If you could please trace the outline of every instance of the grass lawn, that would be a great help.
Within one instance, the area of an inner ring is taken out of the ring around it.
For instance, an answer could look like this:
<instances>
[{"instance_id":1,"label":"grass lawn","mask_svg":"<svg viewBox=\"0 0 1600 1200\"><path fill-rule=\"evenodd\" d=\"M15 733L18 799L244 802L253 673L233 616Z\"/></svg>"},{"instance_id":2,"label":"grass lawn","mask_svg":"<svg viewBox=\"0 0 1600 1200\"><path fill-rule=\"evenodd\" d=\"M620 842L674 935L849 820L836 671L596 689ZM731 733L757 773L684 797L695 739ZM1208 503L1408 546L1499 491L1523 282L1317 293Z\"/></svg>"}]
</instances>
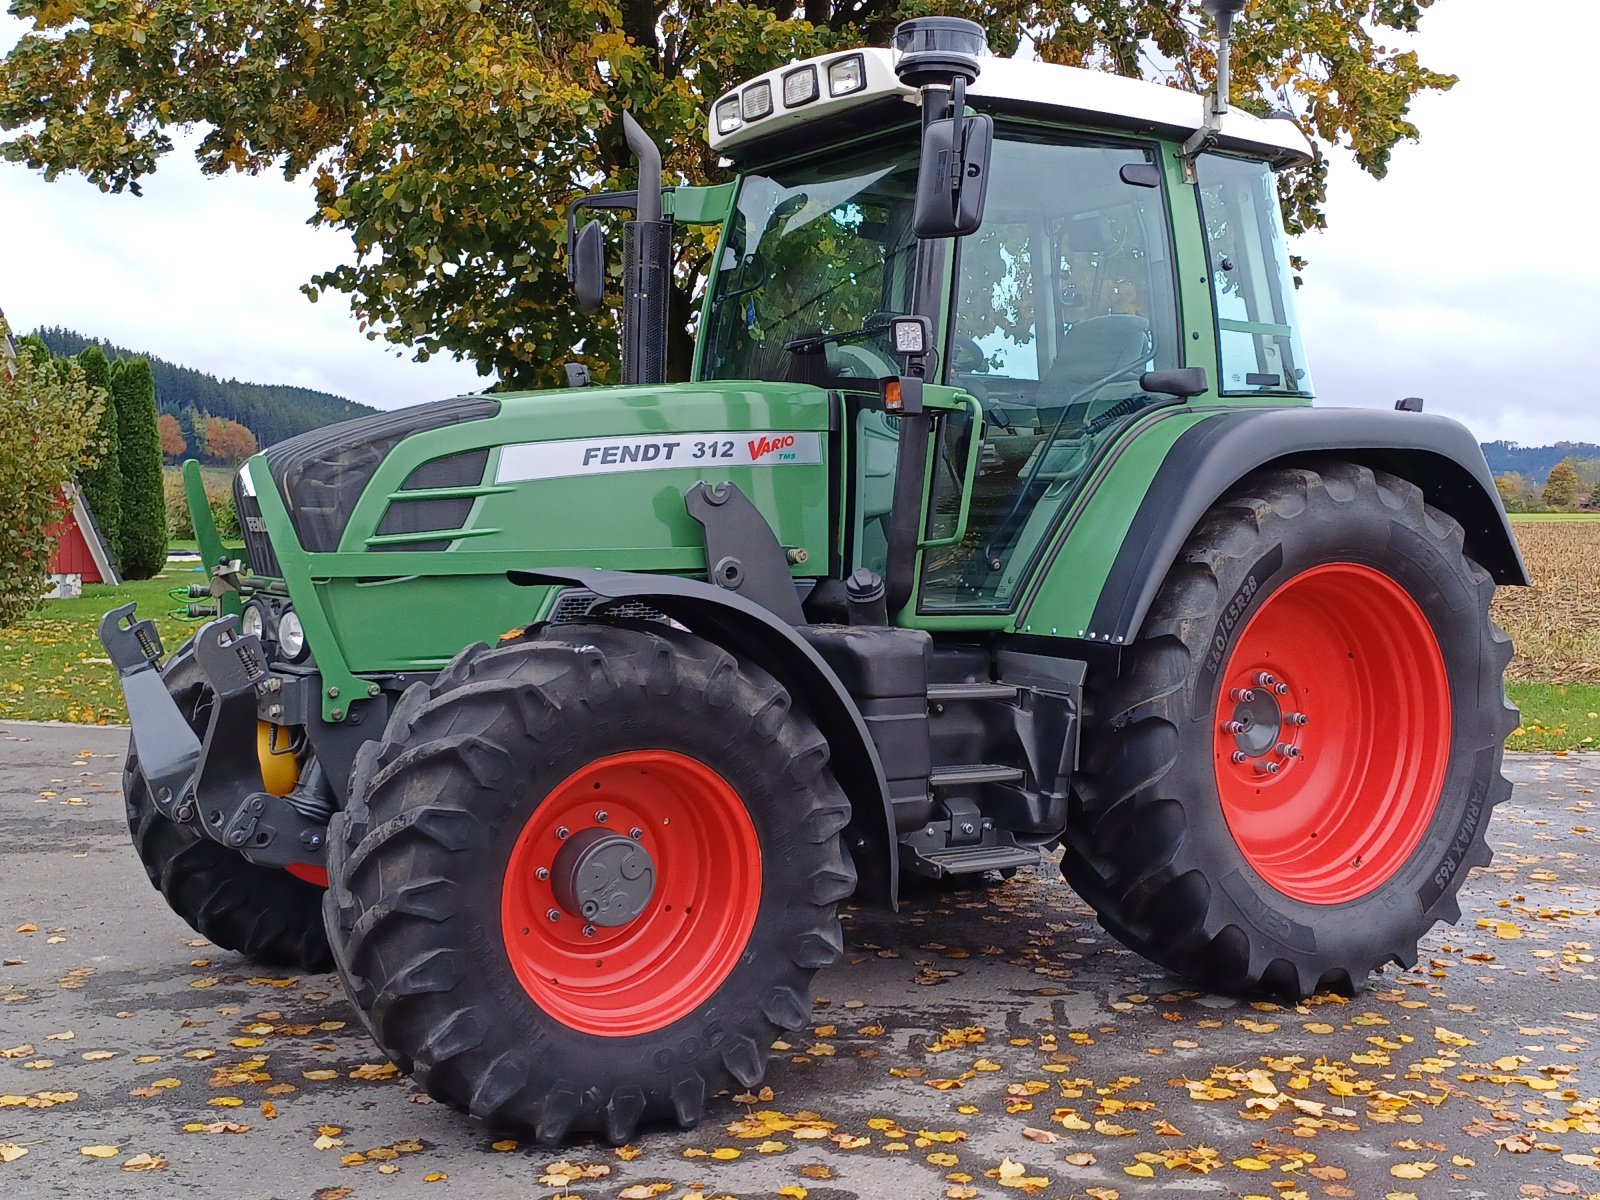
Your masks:
<instances>
[{"instance_id":1,"label":"grass lawn","mask_svg":"<svg viewBox=\"0 0 1600 1200\"><path fill-rule=\"evenodd\" d=\"M1600 748L1600 685L1586 684L1555 685L1542 683L1510 682L1507 686L1508 696L1521 708L1521 726L1509 737L1508 748L1519 750L1559 750L1578 749L1591 750Z\"/></svg>"},{"instance_id":2,"label":"grass lawn","mask_svg":"<svg viewBox=\"0 0 1600 1200\"><path fill-rule=\"evenodd\" d=\"M129 583L119 588L86 584L82 599L53 602L12 629L0 630L0 719L58 720L92 724L122 723L126 718L119 685L95 633L100 617L107 609L137 601L139 616L155 618L167 651L177 648L200 623L171 614L186 601L175 600L168 591L202 579L201 573L173 563L156 580ZM1558 685L1513 681L1508 684L1508 695L1522 709L1522 724L1507 744L1514 750L1600 749L1600 684Z\"/></svg>"},{"instance_id":3,"label":"grass lawn","mask_svg":"<svg viewBox=\"0 0 1600 1200\"><path fill-rule=\"evenodd\" d=\"M87 584L80 599L48 602L44 608L13 627L0 630L0 719L54 720L88 724L122 723L127 719L118 678L97 638L98 622L104 611L136 601L138 617L155 619L166 651L175 650L201 622L172 614L190 601L172 598L171 590L204 581L204 574L171 563L162 574L151 580L126 583L121 587Z\"/></svg>"},{"instance_id":4,"label":"grass lawn","mask_svg":"<svg viewBox=\"0 0 1600 1200\"><path fill-rule=\"evenodd\" d=\"M1511 522L1565 522L1600 521L1600 512L1583 512L1581 513L1518 513L1508 514Z\"/></svg>"}]
</instances>

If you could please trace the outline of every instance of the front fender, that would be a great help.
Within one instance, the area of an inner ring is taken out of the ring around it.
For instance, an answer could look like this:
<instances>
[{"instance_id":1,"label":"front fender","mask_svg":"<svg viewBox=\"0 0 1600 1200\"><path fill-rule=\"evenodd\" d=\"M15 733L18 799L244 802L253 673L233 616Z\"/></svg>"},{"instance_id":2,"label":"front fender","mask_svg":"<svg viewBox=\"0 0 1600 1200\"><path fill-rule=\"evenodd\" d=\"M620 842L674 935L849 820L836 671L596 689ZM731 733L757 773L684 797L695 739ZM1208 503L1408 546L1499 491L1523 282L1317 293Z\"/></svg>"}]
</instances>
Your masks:
<instances>
[{"instance_id":1,"label":"front fender","mask_svg":"<svg viewBox=\"0 0 1600 1200\"><path fill-rule=\"evenodd\" d=\"M829 743L834 774L852 804L852 818L846 833L863 879L877 878L891 906L898 896L898 845L892 808L882 763L855 701L827 663L794 629L763 607L739 595L700 581L672 576L578 568L507 571L507 579L522 586L578 586L608 599L643 601L705 639L759 665L779 680L804 707Z\"/></svg>"},{"instance_id":2,"label":"front fender","mask_svg":"<svg viewBox=\"0 0 1600 1200\"><path fill-rule=\"evenodd\" d=\"M1338 457L1406 478L1423 489L1428 503L1454 517L1464 527L1467 551L1499 584L1527 585L1526 570L1479 444L1462 424L1441 416L1392 410L1292 408L1239 410L1214 414L1194 424L1173 442L1155 474L1118 549L1082 636L1090 640L1117 645L1133 640L1184 542L1208 509L1243 477L1261 468L1295 465L1319 457ZM1050 623L1045 604L1033 611L1055 562L1051 562L1025 602L1019 623ZM1071 547L1070 535L1056 551Z\"/></svg>"}]
</instances>

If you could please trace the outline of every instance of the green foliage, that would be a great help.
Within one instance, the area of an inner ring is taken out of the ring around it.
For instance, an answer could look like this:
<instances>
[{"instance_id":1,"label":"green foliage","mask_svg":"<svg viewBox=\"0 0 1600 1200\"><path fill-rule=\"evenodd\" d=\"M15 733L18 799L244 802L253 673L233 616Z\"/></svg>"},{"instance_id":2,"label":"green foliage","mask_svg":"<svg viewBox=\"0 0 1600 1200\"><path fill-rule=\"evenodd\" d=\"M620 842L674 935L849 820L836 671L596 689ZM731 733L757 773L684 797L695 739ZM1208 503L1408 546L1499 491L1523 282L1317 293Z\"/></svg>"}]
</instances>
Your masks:
<instances>
[{"instance_id":1,"label":"green foliage","mask_svg":"<svg viewBox=\"0 0 1600 1200\"><path fill-rule=\"evenodd\" d=\"M149 363L143 359L119 360L111 371L111 395L117 411L123 478L121 541L123 573L133 579L149 579L160 571L165 561L167 541L162 481L162 459L156 422L155 384Z\"/></svg>"},{"instance_id":2,"label":"green foliage","mask_svg":"<svg viewBox=\"0 0 1600 1200\"><path fill-rule=\"evenodd\" d=\"M262 445L269 445L308 430L377 411L369 406L311 389L227 380L138 351L91 338L64 328L51 327L38 330L38 336L56 355L78 354L93 344L111 358L147 358L154 374L160 412L176 416L191 454L199 455L204 451L203 422L206 416L222 417L246 426Z\"/></svg>"},{"instance_id":3,"label":"green foliage","mask_svg":"<svg viewBox=\"0 0 1600 1200\"><path fill-rule=\"evenodd\" d=\"M1180 84L1201 91L1216 71L1209 23L1196 0L1005 0L981 6L932 0L784 0L768 5L688 0L560 0L535 6L481 0L351 0L328 9L275 0L152 0L136 5L89 4L85 0L16 0L12 11L35 24L0 63L0 155L46 172L80 171L106 190L133 190L173 146L173 129L204 128L196 156L209 174L281 168L288 178L312 174L318 200L313 222L348 232L357 257L312 279L307 294L344 293L368 336L415 349L417 358L453 353L515 385L555 382L572 345L606 330L574 309L559 254L566 204L599 186L627 186L630 169L616 114L629 108L663 145L670 174L704 183L723 177L703 139L708 103L729 86L754 73L843 44L884 44L899 18L951 10L982 20L998 53L1012 53L1026 28L1045 58L1129 75L1160 74L1173 62ZM1386 44L1391 34L1413 32L1431 0L1256 0L1237 29L1234 100L1258 112L1283 97L1322 147L1343 146L1372 174L1382 176L1395 143L1418 135L1407 114L1414 96L1455 82ZM1322 225L1326 161L1286 176L1282 191L1291 229ZM693 237L681 248L676 301L683 312L707 253ZM674 368L684 369L688 337L675 322Z\"/></svg>"},{"instance_id":4,"label":"green foliage","mask_svg":"<svg viewBox=\"0 0 1600 1200\"><path fill-rule=\"evenodd\" d=\"M195 538L192 515L189 509L182 472L176 468L166 468L163 474L166 534L169 541L189 541ZM229 475L208 469L203 478L205 494L219 534L227 540L240 537L239 523Z\"/></svg>"},{"instance_id":5,"label":"green foliage","mask_svg":"<svg viewBox=\"0 0 1600 1200\"><path fill-rule=\"evenodd\" d=\"M36 607L44 589L53 542L47 535L63 514L62 487L95 461L91 447L105 401L86 381L81 366L70 360L52 360L36 346L20 345L13 375L0 369L0 628L11 624ZM0 341L7 331L0 317Z\"/></svg>"},{"instance_id":6,"label":"green foliage","mask_svg":"<svg viewBox=\"0 0 1600 1200\"><path fill-rule=\"evenodd\" d=\"M119 432L115 407L109 401L110 365L103 351L97 346L89 346L77 355L86 383L102 396L101 416L91 447L98 455L96 464L79 475L79 483L88 506L114 560L121 562L122 477Z\"/></svg>"},{"instance_id":7,"label":"green foliage","mask_svg":"<svg viewBox=\"0 0 1600 1200\"><path fill-rule=\"evenodd\" d=\"M1529 513L1537 510L1542 505L1537 488L1527 479L1517 472L1507 472L1494 477L1495 486L1506 513Z\"/></svg>"},{"instance_id":8,"label":"green foliage","mask_svg":"<svg viewBox=\"0 0 1600 1200\"><path fill-rule=\"evenodd\" d=\"M1563 461L1552 469L1543 490L1543 500L1548 507L1559 510L1572 508L1577 501L1580 481L1576 472L1569 462Z\"/></svg>"}]
</instances>

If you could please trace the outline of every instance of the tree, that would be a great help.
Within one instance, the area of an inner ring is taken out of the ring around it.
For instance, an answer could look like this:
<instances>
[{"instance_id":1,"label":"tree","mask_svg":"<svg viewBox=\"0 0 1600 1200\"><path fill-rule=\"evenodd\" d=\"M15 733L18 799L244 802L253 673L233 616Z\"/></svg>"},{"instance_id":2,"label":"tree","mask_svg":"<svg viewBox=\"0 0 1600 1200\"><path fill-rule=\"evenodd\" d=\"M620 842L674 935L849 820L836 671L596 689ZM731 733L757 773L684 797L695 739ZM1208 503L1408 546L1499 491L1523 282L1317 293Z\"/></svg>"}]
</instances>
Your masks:
<instances>
[{"instance_id":1,"label":"tree","mask_svg":"<svg viewBox=\"0 0 1600 1200\"><path fill-rule=\"evenodd\" d=\"M195 153L209 174L279 168L290 178L310 174L318 197L312 222L348 232L357 257L312 279L307 294L344 293L367 336L414 348L418 359L449 352L514 385L555 382L572 345L605 332L606 322L576 312L558 254L567 203L594 187L626 185L631 170L616 115L630 109L662 144L671 174L703 183L724 177L702 137L709 102L741 78L842 44L884 44L901 17L955 7L981 18L998 53L1012 53L1026 29L1043 58L1128 75L1154 75L1199 92L1216 72L1209 23L1196 0L997 0L980 8L919 0L781 0L767 5L691 0L558 0L533 6L490 0L350 0L329 8L277 0L148 0L138 5L90 5L84 0L15 0L13 11L35 23L0 64L0 153L46 172L80 171L107 191L133 190L173 147L172 130L206 128ZM1233 99L1258 113L1286 99L1321 148L1344 146L1371 174L1382 176L1395 143L1418 135L1407 115L1414 96L1456 82L1385 44L1389 34L1412 32L1433 0L1257 0L1237 30ZM1321 225L1327 161L1320 159L1283 178L1283 199L1292 229ZM683 314L709 251L692 236L681 247L675 299ZM681 375L690 349L683 321L675 321L672 362Z\"/></svg>"},{"instance_id":2,"label":"tree","mask_svg":"<svg viewBox=\"0 0 1600 1200\"><path fill-rule=\"evenodd\" d=\"M188 443L184 436L181 424L177 417L167 413L163 413L158 416L157 423L158 434L161 451L165 458L176 460L185 453Z\"/></svg>"},{"instance_id":3,"label":"tree","mask_svg":"<svg viewBox=\"0 0 1600 1200\"><path fill-rule=\"evenodd\" d=\"M101 348L91 345L77 355L86 383L102 395L101 415L94 439L98 462L80 474L79 483L90 511L114 559L121 562L120 540L122 507L122 482L120 444L116 410L109 397L110 365Z\"/></svg>"},{"instance_id":4,"label":"tree","mask_svg":"<svg viewBox=\"0 0 1600 1200\"><path fill-rule=\"evenodd\" d=\"M1563 461L1552 469L1543 490L1543 501L1549 507L1555 509L1571 509L1577 501L1579 489L1579 477L1569 462Z\"/></svg>"},{"instance_id":5,"label":"tree","mask_svg":"<svg viewBox=\"0 0 1600 1200\"><path fill-rule=\"evenodd\" d=\"M149 364L145 359L118 360L111 370L111 396L117 410L123 477L121 543L123 573L130 579L152 578L165 564L167 546L161 451L157 422L155 387Z\"/></svg>"},{"instance_id":6,"label":"tree","mask_svg":"<svg viewBox=\"0 0 1600 1200\"><path fill-rule=\"evenodd\" d=\"M1520 474L1509 472L1494 477L1494 483L1504 509L1507 513L1525 512L1529 510L1526 491L1526 481Z\"/></svg>"},{"instance_id":7,"label":"tree","mask_svg":"<svg viewBox=\"0 0 1600 1200\"><path fill-rule=\"evenodd\" d=\"M83 368L71 360L52 360L27 347L21 347L12 373L0 365L0 529L0 628L10 625L37 606L45 586L53 542L46 534L62 517L62 487L77 475L93 465L95 435L105 403L104 396L87 382ZM7 331L0 317L0 342Z\"/></svg>"},{"instance_id":8,"label":"tree","mask_svg":"<svg viewBox=\"0 0 1600 1200\"><path fill-rule=\"evenodd\" d=\"M235 466L258 451L258 441L248 428L237 422L225 418L207 417L203 421L205 450L206 454L211 460Z\"/></svg>"}]
</instances>

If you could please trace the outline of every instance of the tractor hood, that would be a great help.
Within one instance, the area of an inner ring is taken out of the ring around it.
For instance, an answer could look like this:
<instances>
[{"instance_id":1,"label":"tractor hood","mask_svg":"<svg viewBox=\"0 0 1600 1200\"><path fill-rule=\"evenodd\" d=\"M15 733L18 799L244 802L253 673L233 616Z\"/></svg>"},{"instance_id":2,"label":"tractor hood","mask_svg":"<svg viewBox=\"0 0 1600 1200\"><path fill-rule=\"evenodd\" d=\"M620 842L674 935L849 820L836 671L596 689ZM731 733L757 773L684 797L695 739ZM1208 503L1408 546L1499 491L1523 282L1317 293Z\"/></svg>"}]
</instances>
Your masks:
<instances>
[{"instance_id":1,"label":"tractor hood","mask_svg":"<svg viewBox=\"0 0 1600 1200\"><path fill-rule=\"evenodd\" d=\"M505 583L505 570L550 567L594 567L706 577L703 530L685 510L684 495L696 482L732 482L756 505L795 560L795 577L825 574L830 557L830 437L835 401L823 388L799 384L718 380L714 383L577 389L467 397L366 417L307 433L269 448L242 469L234 490L252 572L287 579L291 595L313 585L352 645L384 620L382 593L414 605L421 593L450 583L450 607L473 606L483 614L483 631L464 614L438 626L440 656L470 641L528 619L529 593ZM436 657L431 651L418 655L415 638L407 661ZM270 478L273 504L259 492ZM352 659L373 666L373 657L357 652Z\"/></svg>"}]
</instances>

